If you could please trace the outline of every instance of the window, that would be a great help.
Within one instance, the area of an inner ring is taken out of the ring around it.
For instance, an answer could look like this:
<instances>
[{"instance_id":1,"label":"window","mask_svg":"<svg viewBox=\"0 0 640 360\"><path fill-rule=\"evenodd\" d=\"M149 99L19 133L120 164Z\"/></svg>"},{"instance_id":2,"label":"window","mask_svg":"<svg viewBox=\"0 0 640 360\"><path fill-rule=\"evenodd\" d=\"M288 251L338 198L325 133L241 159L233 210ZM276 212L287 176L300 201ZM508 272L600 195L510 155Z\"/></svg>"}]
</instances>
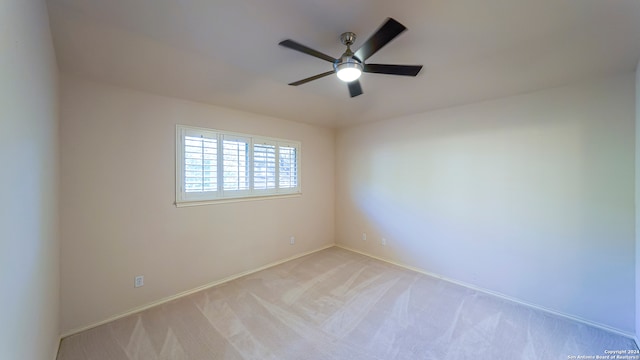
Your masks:
<instances>
[{"instance_id":1,"label":"window","mask_svg":"<svg viewBox=\"0 0 640 360\"><path fill-rule=\"evenodd\" d=\"M204 204L226 199L297 194L301 192L299 171L300 165L300 142L271 138L177 125L176 157L176 205L180 206Z\"/></svg>"}]
</instances>

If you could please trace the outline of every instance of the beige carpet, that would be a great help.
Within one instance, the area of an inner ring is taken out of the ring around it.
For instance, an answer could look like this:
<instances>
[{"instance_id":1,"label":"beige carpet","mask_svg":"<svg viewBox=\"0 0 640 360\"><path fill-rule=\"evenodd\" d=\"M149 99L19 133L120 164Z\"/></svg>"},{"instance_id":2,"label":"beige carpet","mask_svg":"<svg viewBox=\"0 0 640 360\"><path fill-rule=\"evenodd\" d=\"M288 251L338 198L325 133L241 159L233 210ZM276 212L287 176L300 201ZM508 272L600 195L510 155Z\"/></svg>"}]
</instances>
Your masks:
<instances>
[{"instance_id":1,"label":"beige carpet","mask_svg":"<svg viewBox=\"0 0 640 360\"><path fill-rule=\"evenodd\" d=\"M631 339L558 317L334 247L286 263L92 329L64 339L61 344L58 360L165 359L563 359L580 355L604 355L605 350L638 349Z\"/></svg>"}]
</instances>

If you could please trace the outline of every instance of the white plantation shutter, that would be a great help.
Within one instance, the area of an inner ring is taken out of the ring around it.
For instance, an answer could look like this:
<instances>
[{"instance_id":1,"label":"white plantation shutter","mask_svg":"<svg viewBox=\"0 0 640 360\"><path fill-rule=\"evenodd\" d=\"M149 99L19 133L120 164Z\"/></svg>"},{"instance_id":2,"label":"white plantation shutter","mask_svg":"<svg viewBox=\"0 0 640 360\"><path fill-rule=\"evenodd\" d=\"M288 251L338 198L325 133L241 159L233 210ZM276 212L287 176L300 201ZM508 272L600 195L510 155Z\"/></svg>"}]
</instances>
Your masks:
<instances>
[{"instance_id":1,"label":"white plantation shutter","mask_svg":"<svg viewBox=\"0 0 640 360\"><path fill-rule=\"evenodd\" d=\"M217 139L213 139L202 136L198 137L194 136L184 136L184 143L185 162L184 169L184 192L198 192L217 191Z\"/></svg>"},{"instance_id":2,"label":"white plantation shutter","mask_svg":"<svg viewBox=\"0 0 640 360\"><path fill-rule=\"evenodd\" d=\"M249 151L249 140L233 136L223 135L223 185L223 191L242 191L249 190L249 163L248 159Z\"/></svg>"},{"instance_id":3,"label":"white plantation shutter","mask_svg":"<svg viewBox=\"0 0 640 360\"><path fill-rule=\"evenodd\" d=\"M267 143L254 143L253 148L253 190L270 190L276 188L276 145Z\"/></svg>"},{"instance_id":4,"label":"white plantation shutter","mask_svg":"<svg viewBox=\"0 0 640 360\"><path fill-rule=\"evenodd\" d=\"M292 146L279 146L279 188L284 189L294 189L298 187L298 171L297 152L297 148Z\"/></svg>"},{"instance_id":5,"label":"white plantation shutter","mask_svg":"<svg viewBox=\"0 0 640 360\"><path fill-rule=\"evenodd\" d=\"M292 141L176 125L176 206L182 206L204 204L226 199L296 194L301 192L299 173L300 161L300 143Z\"/></svg>"}]
</instances>

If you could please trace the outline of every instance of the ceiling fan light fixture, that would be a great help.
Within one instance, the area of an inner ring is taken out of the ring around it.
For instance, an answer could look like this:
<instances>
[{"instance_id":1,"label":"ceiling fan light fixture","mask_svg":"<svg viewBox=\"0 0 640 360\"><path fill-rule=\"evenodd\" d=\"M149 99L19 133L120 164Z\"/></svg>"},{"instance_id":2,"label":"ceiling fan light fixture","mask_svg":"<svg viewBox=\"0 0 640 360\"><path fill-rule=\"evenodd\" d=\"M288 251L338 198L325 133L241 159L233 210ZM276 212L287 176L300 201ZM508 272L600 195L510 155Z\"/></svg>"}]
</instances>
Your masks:
<instances>
[{"instance_id":1,"label":"ceiling fan light fixture","mask_svg":"<svg viewBox=\"0 0 640 360\"><path fill-rule=\"evenodd\" d=\"M338 78L345 82L351 82L357 80L361 76L363 67L361 63L358 62L351 58L347 59L349 60L336 64L335 68L336 68Z\"/></svg>"}]
</instances>

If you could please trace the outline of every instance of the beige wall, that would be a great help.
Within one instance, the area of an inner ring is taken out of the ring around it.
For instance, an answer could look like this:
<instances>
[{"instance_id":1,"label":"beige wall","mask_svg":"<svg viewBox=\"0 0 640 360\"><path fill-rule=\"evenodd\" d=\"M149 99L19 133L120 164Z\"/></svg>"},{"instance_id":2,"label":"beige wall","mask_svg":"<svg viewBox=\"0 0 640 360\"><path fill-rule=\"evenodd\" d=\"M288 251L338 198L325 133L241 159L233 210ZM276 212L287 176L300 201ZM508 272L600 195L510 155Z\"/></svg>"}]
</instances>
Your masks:
<instances>
[{"instance_id":1,"label":"beige wall","mask_svg":"<svg viewBox=\"0 0 640 360\"><path fill-rule=\"evenodd\" d=\"M57 136L58 127L57 104L58 89L57 70L45 3L39 0L2 0L0 4L0 161L2 167L0 183L0 197L3 203L0 209L0 359L17 359L26 360L53 359L59 343L58 330L59 281L59 249L57 231L57 179L58 175Z\"/></svg>"},{"instance_id":2,"label":"beige wall","mask_svg":"<svg viewBox=\"0 0 640 360\"><path fill-rule=\"evenodd\" d=\"M98 322L163 298L298 254L334 244L334 134L333 130L222 108L93 83L63 75L61 107L61 269L62 329L64 333ZM184 124L302 141L302 196L182 208L175 208L175 124ZM145 287L133 289L134 275L145 275ZM290 235L296 236L296 245L289 245Z\"/></svg>"},{"instance_id":3,"label":"beige wall","mask_svg":"<svg viewBox=\"0 0 640 360\"><path fill-rule=\"evenodd\" d=\"M336 168L336 242L340 244L558 312L576 317L630 334L634 334L634 266L634 75L630 73L575 85L405 117L341 130L337 133ZM380 245L381 236L387 238L388 246ZM361 239L362 231L369 233L366 242Z\"/></svg>"}]
</instances>

